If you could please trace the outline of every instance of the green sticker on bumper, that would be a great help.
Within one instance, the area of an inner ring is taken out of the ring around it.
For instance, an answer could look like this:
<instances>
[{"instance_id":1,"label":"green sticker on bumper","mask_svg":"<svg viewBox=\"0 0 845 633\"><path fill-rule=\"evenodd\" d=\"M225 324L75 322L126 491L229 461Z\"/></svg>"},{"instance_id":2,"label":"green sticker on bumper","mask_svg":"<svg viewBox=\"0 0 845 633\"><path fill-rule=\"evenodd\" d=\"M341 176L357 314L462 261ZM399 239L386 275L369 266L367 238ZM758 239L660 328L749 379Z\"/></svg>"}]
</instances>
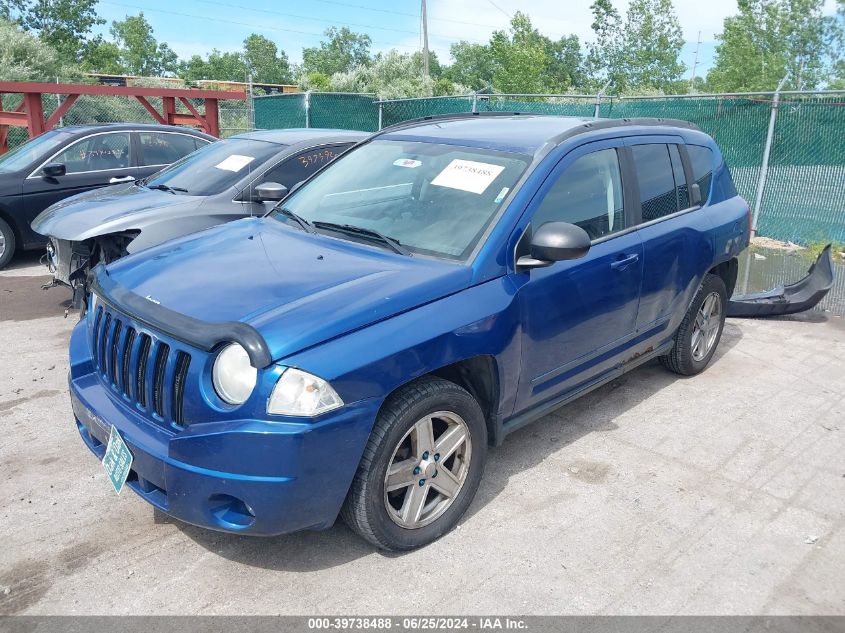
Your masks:
<instances>
[{"instance_id":1,"label":"green sticker on bumper","mask_svg":"<svg viewBox=\"0 0 845 633\"><path fill-rule=\"evenodd\" d=\"M130 471L131 465L134 458L116 428L112 425L106 451L103 458L102 463L108 477L117 493L119 494L123 487Z\"/></svg>"}]
</instances>

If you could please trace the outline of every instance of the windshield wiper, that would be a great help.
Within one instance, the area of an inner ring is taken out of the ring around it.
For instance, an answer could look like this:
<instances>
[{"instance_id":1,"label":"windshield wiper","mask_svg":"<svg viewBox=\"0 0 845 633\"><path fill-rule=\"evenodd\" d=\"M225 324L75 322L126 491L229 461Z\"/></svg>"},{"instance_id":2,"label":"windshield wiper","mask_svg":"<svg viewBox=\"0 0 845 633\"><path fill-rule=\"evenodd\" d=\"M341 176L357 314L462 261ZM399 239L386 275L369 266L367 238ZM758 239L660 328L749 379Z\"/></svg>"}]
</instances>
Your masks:
<instances>
[{"instance_id":1,"label":"windshield wiper","mask_svg":"<svg viewBox=\"0 0 845 633\"><path fill-rule=\"evenodd\" d=\"M347 224L343 224L321 221L316 221L312 223L312 227L327 229L349 234L362 236L371 238L375 238L387 245L397 253L408 256L412 256L411 252L400 244L400 242L376 230Z\"/></svg>"},{"instance_id":2,"label":"windshield wiper","mask_svg":"<svg viewBox=\"0 0 845 633\"><path fill-rule=\"evenodd\" d=\"M315 230L312 224L307 220L286 207L280 207L276 211L293 220L305 231L309 233L314 233Z\"/></svg>"},{"instance_id":3,"label":"windshield wiper","mask_svg":"<svg viewBox=\"0 0 845 633\"><path fill-rule=\"evenodd\" d=\"M175 195L178 192L184 193L188 193L187 189L179 187L173 187L163 184L157 184L155 185L144 185L147 189L165 191L171 193Z\"/></svg>"}]
</instances>

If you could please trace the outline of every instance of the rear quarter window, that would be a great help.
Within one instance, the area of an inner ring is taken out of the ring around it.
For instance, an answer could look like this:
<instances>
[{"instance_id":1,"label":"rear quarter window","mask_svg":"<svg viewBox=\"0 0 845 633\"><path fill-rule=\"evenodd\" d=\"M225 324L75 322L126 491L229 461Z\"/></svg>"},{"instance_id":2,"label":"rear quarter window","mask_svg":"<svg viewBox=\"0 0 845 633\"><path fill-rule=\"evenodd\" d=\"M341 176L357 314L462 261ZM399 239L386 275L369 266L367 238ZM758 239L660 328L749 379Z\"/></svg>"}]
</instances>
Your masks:
<instances>
[{"instance_id":1,"label":"rear quarter window","mask_svg":"<svg viewBox=\"0 0 845 633\"><path fill-rule=\"evenodd\" d=\"M714 161L712 151L707 147L692 145L687 145L687 150L693 174L693 178L700 188L702 202L705 203L709 198L712 180L713 163Z\"/></svg>"}]
</instances>

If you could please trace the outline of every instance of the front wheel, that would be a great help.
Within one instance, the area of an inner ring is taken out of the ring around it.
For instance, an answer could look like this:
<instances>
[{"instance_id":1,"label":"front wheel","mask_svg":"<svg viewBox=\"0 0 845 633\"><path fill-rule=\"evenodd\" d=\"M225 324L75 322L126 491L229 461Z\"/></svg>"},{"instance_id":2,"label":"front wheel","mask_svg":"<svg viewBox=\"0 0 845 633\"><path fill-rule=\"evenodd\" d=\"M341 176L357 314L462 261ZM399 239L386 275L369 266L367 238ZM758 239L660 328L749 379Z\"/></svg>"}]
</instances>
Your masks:
<instances>
[{"instance_id":1,"label":"front wheel","mask_svg":"<svg viewBox=\"0 0 845 633\"><path fill-rule=\"evenodd\" d=\"M697 374L704 370L712 358L719 343L725 322L727 302L727 293L723 280L717 275L707 273L685 317L675 334L673 350L660 358L662 364L671 371L680 375L689 376Z\"/></svg>"},{"instance_id":2,"label":"front wheel","mask_svg":"<svg viewBox=\"0 0 845 633\"><path fill-rule=\"evenodd\" d=\"M477 402L466 390L447 380L431 377L410 384L388 398L378 417L342 511L345 522L362 537L381 548L389 550L408 550L430 543L455 526L470 504L479 486L486 458L487 438L484 416Z\"/></svg>"}]
</instances>

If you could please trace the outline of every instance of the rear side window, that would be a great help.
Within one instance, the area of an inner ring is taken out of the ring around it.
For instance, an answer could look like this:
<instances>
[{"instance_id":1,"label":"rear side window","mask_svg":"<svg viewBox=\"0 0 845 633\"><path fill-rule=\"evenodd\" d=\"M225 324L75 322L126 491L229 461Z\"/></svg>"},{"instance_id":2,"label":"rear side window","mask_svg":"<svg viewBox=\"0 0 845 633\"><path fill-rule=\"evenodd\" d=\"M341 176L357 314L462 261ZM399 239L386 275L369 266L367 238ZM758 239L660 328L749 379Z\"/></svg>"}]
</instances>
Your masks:
<instances>
[{"instance_id":1,"label":"rear side window","mask_svg":"<svg viewBox=\"0 0 845 633\"><path fill-rule=\"evenodd\" d=\"M140 132L139 137L141 148L143 165L150 166L168 165L193 152L198 148L198 139L189 135L170 133ZM200 144L205 145L205 141Z\"/></svg>"},{"instance_id":2,"label":"rear side window","mask_svg":"<svg viewBox=\"0 0 845 633\"><path fill-rule=\"evenodd\" d=\"M708 200L711 186L712 176L713 155L711 150L707 147L692 145L686 145L693 173L694 180L700 188L702 203L704 203Z\"/></svg>"},{"instance_id":3,"label":"rear side window","mask_svg":"<svg viewBox=\"0 0 845 633\"><path fill-rule=\"evenodd\" d=\"M683 169L683 165L677 145L669 145L670 159L671 159L673 174L675 184L676 196L679 210L686 209L690 207L689 193L685 173Z\"/></svg>"},{"instance_id":4,"label":"rear side window","mask_svg":"<svg viewBox=\"0 0 845 633\"><path fill-rule=\"evenodd\" d=\"M532 219L532 224L536 228L549 221L560 221L574 224L584 229L592 240L625 229L620 171L616 149L606 149L585 155L575 160L561 175L540 203Z\"/></svg>"},{"instance_id":5,"label":"rear side window","mask_svg":"<svg viewBox=\"0 0 845 633\"><path fill-rule=\"evenodd\" d=\"M631 146L639 188L643 222L648 222L676 212L678 208L675 180L671 161L668 146L664 144L647 144Z\"/></svg>"}]
</instances>

